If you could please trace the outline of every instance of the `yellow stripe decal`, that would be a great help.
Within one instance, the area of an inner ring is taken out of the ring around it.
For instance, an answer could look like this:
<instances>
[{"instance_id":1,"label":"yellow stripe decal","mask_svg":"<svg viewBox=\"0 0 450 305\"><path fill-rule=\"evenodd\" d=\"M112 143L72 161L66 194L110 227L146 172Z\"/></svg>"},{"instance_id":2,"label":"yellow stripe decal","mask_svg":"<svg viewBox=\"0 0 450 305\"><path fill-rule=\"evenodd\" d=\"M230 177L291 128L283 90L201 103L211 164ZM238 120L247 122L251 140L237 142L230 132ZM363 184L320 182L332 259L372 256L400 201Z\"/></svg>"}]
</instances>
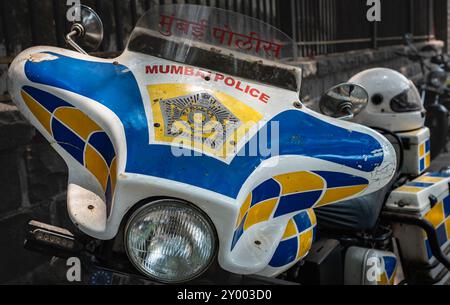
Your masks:
<instances>
[{"instance_id":1,"label":"yellow stripe decal","mask_svg":"<svg viewBox=\"0 0 450 305\"><path fill-rule=\"evenodd\" d=\"M92 148L90 144L86 144L85 159L85 165L88 170L97 178L101 185L104 191L106 189L108 174L108 168L105 162L101 156Z\"/></svg>"},{"instance_id":2,"label":"yellow stripe decal","mask_svg":"<svg viewBox=\"0 0 450 305\"><path fill-rule=\"evenodd\" d=\"M420 144L419 151L419 156L422 157L424 156L425 152L425 143L421 143L423 144Z\"/></svg>"},{"instance_id":3,"label":"yellow stripe decal","mask_svg":"<svg viewBox=\"0 0 450 305\"><path fill-rule=\"evenodd\" d=\"M278 198L274 198L276 199L270 199L257 204L257 205L253 206L250 210L244 224L244 231L246 230L253 225L260 222L267 221L271 215L276 204L278 200Z\"/></svg>"},{"instance_id":4,"label":"yellow stripe decal","mask_svg":"<svg viewBox=\"0 0 450 305\"><path fill-rule=\"evenodd\" d=\"M424 218L434 225L435 229L436 228L444 221L445 217L443 206L442 202L440 202L434 206L430 211L425 214Z\"/></svg>"},{"instance_id":5,"label":"yellow stripe decal","mask_svg":"<svg viewBox=\"0 0 450 305\"><path fill-rule=\"evenodd\" d=\"M285 174L274 177L275 180L279 182L282 186L282 195L301 192L314 190L323 189L324 185L323 179L319 176L310 172L306 172L302 171L303 172L297 172Z\"/></svg>"},{"instance_id":6,"label":"yellow stripe decal","mask_svg":"<svg viewBox=\"0 0 450 305\"><path fill-rule=\"evenodd\" d=\"M387 276L386 272L383 272L380 276L380 281L378 281L378 284L381 285L388 285L389 282Z\"/></svg>"},{"instance_id":7,"label":"yellow stripe decal","mask_svg":"<svg viewBox=\"0 0 450 305\"><path fill-rule=\"evenodd\" d=\"M428 152L427 155L425 157L425 168L428 168L430 165L430 155Z\"/></svg>"},{"instance_id":8,"label":"yellow stripe decal","mask_svg":"<svg viewBox=\"0 0 450 305\"><path fill-rule=\"evenodd\" d=\"M62 122L68 127L85 140L87 140L90 134L93 132L102 130L100 126L99 126L92 120L81 111L79 109L73 108L61 107L56 110L54 115Z\"/></svg>"},{"instance_id":9,"label":"yellow stripe decal","mask_svg":"<svg viewBox=\"0 0 450 305\"><path fill-rule=\"evenodd\" d=\"M21 94L23 99L29 109L33 114L36 118L48 132L51 136L53 134L52 133L50 125L51 119L51 115L41 104L36 101L28 94L24 91L22 89Z\"/></svg>"},{"instance_id":10,"label":"yellow stripe decal","mask_svg":"<svg viewBox=\"0 0 450 305\"><path fill-rule=\"evenodd\" d=\"M299 235L299 246L297 258L301 258L305 256L311 248L313 236L313 232L312 229L309 229L309 230Z\"/></svg>"},{"instance_id":11,"label":"yellow stripe decal","mask_svg":"<svg viewBox=\"0 0 450 305\"><path fill-rule=\"evenodd\" d=\"M446 179L447 178L437 177L426 176L422 176L415 179L414 178L414 182L419 182L432 183L436 183Z\"/></svg>"},{"instance_id":12,"label":"yellow stripe decal","mask_svg":"<svg viewBox=\"0 0 450 305\"><path fill-rule=\"evenodd\" d=\"M238 227L240 224L242 220L245 215L245 214L248 210L249 209L252 197L251 192L247 197L243 204L241 206L239 215L236 223L236 227Z\"/></svg>"},{"instance_id":13,"label":"yellow stripe decal","mask_svg":"<svg viewBox=\"0 0 450 305\"><path fill-rule=\"evenodd\" d=\"M419 187L405 186L405 185L396 189L395 191L401 192L412 193L417 193L424 190L424 189Z\"/></svg>"},{"instance_id":14,"label":"yellow stripe decal","mask_svg":"<svg viewBox=\"0 0 450 305\"><path fill-rule=\"evenodd\" d=\"M117 174L117 165L116 158L115 156L111 163L110 170L111 188L111 194L114 194L116 184Z\"/></svg>"},{"instance_id":15,"label":"yellow stripe decal","mask_svg":"<svg viewBox=\"0 0 450 305\"><path fill-rule=\"evenodd\" d=\"M312 226L316 225L317 223L316 217L315 213L313 209L308 209L307 212L309 216Z\"/></svg>"},{"instance_id":16,"label":"yellow stripe decal","mask_svg":"<svg viewBox=\"0 0 450 305\"><path fill-rule=\"evenodd\" d=\"M291 219L290 219L287 225L283 236L282 239L286 239L291 237L297 234L297 230L294 221Z\"/></svg>"},{"instance_id":17,"label":"yellow stripe decal","mask_svg":"<svg viewBox=\"0 0 450 305\"><path fill-rule=\"evenodd\" d=\"M361 192L362 191L367 188L367 185L355 185L357 186L353 186L334 188L328 189L321 199L316 205L315 207L317 207L321 206L341 200Z\"/></svg>"}]
</instances>

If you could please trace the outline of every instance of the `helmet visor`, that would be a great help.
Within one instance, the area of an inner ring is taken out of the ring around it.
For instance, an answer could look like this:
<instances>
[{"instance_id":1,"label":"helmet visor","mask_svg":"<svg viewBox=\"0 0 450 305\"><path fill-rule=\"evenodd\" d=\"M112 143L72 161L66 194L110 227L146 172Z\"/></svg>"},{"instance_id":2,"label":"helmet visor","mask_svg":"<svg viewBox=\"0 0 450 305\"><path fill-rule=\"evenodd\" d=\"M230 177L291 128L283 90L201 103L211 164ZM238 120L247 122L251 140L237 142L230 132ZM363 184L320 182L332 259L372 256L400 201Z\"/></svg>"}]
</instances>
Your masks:
<instances>
[{"instance_id":1,"label":"helmet visor","mask_svg":"<svg viewBox=\"0 0 450 305\"><path fill-rule=\"evenodd\" d=\"M411 83L408 89L405 90L391 99L390 104L392 111L397 112L405 112L420 111L422 108L422 103L419 94L417 90L412 83Z\"/></svg>"}]
</instances>

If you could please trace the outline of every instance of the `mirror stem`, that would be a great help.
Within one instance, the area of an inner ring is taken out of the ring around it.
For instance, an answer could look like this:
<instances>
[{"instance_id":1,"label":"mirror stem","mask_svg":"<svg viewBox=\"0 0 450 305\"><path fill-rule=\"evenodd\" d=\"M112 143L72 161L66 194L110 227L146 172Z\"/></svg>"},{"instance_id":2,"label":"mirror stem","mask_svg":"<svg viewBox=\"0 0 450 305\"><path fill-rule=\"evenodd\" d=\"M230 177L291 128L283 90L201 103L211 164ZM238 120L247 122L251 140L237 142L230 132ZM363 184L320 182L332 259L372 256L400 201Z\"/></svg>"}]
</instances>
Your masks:
<instances>
[{"instance_id":1,"label":"mirror stem","mask_svg":"<svg viewBox=\"0 0 450 305\"><path fill-rule=\"evenodd\" d=\"M341 113L345 114L344 116L340 117L339 118L339 119L344 120L349 120L353 118L354 116L354 115L351 110L352 108L352 104L349 102L344 102L340 105L339 106Z\"/></svg>"},{"instance_id":2,"label":"mirror stem","mask_svg":"<svg viewBox=\"0 0 450 305\"><path fill-rule=\"evenodd\" d=\"M337 118L340 120L351 120L354 116L354 114L352 113L345 116Z\"/></svg>"},{"instance_id":3,"label":"mirror stem","mask_svg":"<svg viewBox=\"0 0 450 305\"><path fill-rule=\"evenodd\" d=\"M72 38L73 37L81 36L83 32L83 31L82 27L81 30L78 26L74 25L72 28L72 31L66 35L66 42L71 46L77 51L83 54L88 55L88 53L79 46Z\"/></svg>"}]
</instances>

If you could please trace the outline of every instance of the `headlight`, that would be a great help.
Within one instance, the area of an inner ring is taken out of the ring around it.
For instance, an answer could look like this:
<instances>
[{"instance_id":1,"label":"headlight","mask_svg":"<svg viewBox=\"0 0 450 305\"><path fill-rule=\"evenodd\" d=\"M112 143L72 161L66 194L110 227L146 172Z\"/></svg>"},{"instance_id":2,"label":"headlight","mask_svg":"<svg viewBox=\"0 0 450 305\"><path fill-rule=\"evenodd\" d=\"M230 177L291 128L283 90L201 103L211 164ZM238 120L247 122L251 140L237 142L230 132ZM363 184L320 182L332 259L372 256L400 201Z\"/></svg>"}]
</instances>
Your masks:
<instances>
[{"instance_id":1,"label":"headlight","mask_svg":"<svg viewBox=\"0 0 450 305\"><path fill-rule=\"evenodd\" d=\"M216 244L216 236L213 226L205 214L196 208L184 202L177 200L164 199L147 204L133 213L128 222L125 232L125 246L128 256L137 269L146 275L162 282L171 283L178 283L191 280L202 274L210 265L215 254Z\"/></svg>"},{"instance_id":2,"label":"headlight","mask_svg":"<svg viewBox=\"0 0 450 305\"><path fill-rule=\"evenodd\" d=\"M430 72L428 78L429 84L436 88L438 88L445 85L447 80L447 73L446 73L443 71L439 70L435 70L435 71Z\"/></svg>"}]
</instances>

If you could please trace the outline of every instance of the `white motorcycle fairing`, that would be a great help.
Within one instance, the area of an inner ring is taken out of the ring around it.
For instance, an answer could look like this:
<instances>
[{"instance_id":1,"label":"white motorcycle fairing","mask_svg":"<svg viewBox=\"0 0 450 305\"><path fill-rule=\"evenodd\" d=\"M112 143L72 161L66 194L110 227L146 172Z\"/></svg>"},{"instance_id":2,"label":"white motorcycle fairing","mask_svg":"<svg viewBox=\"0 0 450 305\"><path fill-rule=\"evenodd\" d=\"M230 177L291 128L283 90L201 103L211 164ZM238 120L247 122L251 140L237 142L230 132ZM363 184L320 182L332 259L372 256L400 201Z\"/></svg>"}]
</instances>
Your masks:
<instances>
[{"instance_id":1,"label":"white motorcycle fairing","mask_svg":"<svg viewBox=\"0 0 450 305\"><path fill-rule=\"evenodd\" d=\"M84 232L101 240L114 239L128 211L138 203L164 197L181 199L196 205L208 215L216 229L219 242L218 262L225 270L241 274L278 275L307 255L313 241L316 221L313 208L371 193L387 184L395 173L396 159L393 147L383 136L364 126L329 118L307 109L294 107L294 102L299 103L298 92L257 83L250 80L209 71L208 78L201 69L152 56L127 50L120 57L111 60L101 59L58 48L36 47L22 52L13 62L9 71L9 91L20 110L46 138L67 163L69 170L67 209L72 220ZM172 132L175 125L192 126L189 117L201 108L204 114L219 122L232 121L236 123L224 142L211 146L211 139L217 140L212 129L206 135L194 136ZM254 145L253 139L267 139L267 145Z\"/></svg>"}]
</instances>

